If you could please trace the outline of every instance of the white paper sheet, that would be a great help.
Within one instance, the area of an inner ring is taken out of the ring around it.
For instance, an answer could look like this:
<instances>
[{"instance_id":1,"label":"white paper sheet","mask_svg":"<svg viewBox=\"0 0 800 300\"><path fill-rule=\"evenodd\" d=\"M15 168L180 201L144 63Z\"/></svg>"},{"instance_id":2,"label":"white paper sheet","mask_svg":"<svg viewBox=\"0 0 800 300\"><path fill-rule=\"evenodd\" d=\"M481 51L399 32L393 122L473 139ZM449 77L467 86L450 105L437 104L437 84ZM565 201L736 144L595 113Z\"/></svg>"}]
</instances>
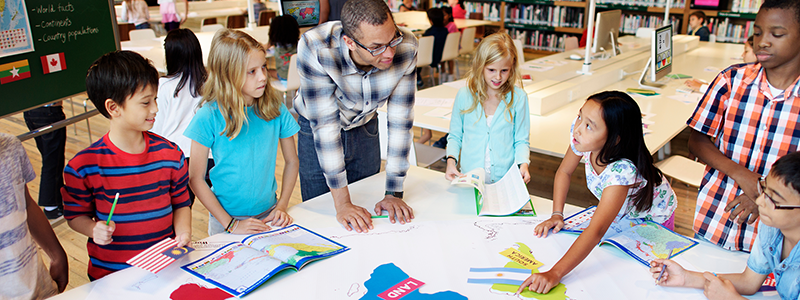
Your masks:
<instances>
[{"instance_id":1,"label":"white paper sheet","mask_svg":"<svg viewBox=\"0 0 800 300\"><path fill-rule=\"evenodd\" d=\"M454 102L454 98L436 98L416 97L415 102L415 106L439 107L452 108Z\"/></svg>"},{"instance_id":2,"label":"white paper sheet","mask_svg":"<svg viewBox=\"0 0 800 300\"><path fill-rule=\"evenodd\" d=\"M447 119L449 120L451 117L452 109L440 108L436 108L424 114L425 116L436 117Z\"/></svg>"}]
</instances>

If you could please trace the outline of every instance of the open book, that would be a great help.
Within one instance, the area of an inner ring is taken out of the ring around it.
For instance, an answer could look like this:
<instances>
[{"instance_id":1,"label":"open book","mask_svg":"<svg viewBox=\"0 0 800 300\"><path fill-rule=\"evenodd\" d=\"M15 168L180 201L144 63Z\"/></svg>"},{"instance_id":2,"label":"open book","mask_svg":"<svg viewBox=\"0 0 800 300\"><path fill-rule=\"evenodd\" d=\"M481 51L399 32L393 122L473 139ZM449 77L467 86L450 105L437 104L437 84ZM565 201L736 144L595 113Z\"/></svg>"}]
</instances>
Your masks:
<instances>
[{"instance_id":1,"label":"open book","mask_svg":"<svg viewBox=\"0 0 800 300\"><path fill-rule=\"evenodd\" d=\"M651 260L658 259L665 259L673 257L685 251L698 244L698 242L677 233L653 221L623 219L612 223L600 244L608 244L613 245L649 268ZM562 231L580 233L587 228L597 207L592 206L565 219L565 224Z\"/></svg>"},{"instance_id":2,"label":"open book","mask_svg":"<svg viewBox=\"0 0 800 300\"><path fill-rule=\"evenodd\" d=\"M230 243L202 258L196 261L183 266L182 269L230 293L236 297L240 297L250 292L279 272L287 268L298 270L311 261L326 258L349 250L349 248L295 224L284 228L248 236L241 242Z\"/></svg>"},{"instance_id":3,"label":"open book","mask_svg":"<svg viewBox=\"0 0 800 300\"><path fill-rule=\"evenodd\" d=\"M517 165L513 165L500 180L491 184L485 184L485 172L483 168L477 168L464 174L466 176L458 177L451 182L452 185L465 185L475 188L475 195L477 212L479 216L506 216L510 215L525 216L536 216L530 197Z\"/></svg>"}]
</instances>

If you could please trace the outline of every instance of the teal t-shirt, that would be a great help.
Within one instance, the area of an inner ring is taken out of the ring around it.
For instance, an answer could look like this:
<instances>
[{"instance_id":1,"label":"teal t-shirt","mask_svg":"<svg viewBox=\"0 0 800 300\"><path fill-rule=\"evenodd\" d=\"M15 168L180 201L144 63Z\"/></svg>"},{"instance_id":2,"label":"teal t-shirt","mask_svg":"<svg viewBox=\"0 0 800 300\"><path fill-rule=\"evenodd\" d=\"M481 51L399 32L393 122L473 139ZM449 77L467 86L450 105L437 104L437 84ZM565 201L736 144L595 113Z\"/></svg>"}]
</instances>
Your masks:
<instances>
[{"instance_id":1,"label":"teal t-shirt","mask_svg":"<svg viewBox=\"0 0 800 300\"><path fill-rule=\"evenodd\" d=\"M279 139L291 137L299 131L299 126L286 107L282 103L279 116L269 121L257 117L252 107L246 107L247 122L244 122L240 133L232 140L223 134L225 127L225 121L216 102L209 102L199 109L183 134L189 138L210 149L216 164L210 171L209 176L213 186L212 190L225 210L232 216L254 216L267 210L276 203L277 183L275 177L275 169Z\"/></svg>"}]
</instances>

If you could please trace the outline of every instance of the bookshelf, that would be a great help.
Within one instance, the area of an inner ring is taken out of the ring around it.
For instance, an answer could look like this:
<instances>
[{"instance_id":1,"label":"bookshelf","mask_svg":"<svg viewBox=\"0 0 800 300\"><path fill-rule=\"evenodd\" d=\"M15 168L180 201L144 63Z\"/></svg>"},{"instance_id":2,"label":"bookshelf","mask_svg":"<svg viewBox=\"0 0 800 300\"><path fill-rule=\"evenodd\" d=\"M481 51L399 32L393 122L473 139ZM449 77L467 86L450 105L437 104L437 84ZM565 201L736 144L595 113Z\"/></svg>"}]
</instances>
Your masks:
<instances>
[{"instance_id":1,"label":"bookshelf","mask_svg":"<svg viewBox=\"0 0 800 300\"><path fill-rule=\"evenodd\" d=\"M586 12L588 8L588 1L520 0L466 0L465 6L468 13L480 15L483 19L498 22L501 30L506 29L514 39L522 35L526 52L556 52L563 51L563 40L571 36L580 36L588 19ZM688 21L690 13L699 10L707 14L709 30L717 36L717 42L742 43L752 34L753 21L763 0L730 0L727 10L690 9L691 0L596 0L597 11L618 9L622 10L620 34L634 34L639 27L652 27L662 24L664 15L666 1L670 1L670 20L677 33L687 34L688 30Z\"/></svg>"}]
</instances>

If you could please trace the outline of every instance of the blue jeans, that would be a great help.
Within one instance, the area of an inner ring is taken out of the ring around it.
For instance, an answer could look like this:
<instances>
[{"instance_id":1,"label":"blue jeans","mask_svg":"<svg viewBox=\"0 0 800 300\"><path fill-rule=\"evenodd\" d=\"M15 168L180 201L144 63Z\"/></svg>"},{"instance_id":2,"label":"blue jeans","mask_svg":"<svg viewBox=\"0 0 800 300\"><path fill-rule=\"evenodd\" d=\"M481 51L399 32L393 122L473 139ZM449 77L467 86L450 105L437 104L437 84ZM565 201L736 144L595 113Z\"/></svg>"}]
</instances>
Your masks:
<instances>
[{"instance_id":1,"label":"blue jeans","mask_svg":"<svg viewBox=\"0 0 800 300\"><path fill-rule=\"evenodd\" d=\"M63 206L61 194L61 189L64 185L63 174L65 163L65 146L67 135L66 128L61 128L52 132L34 138L38 149L42 157L42 166L40 178L40 187L38 203L41 206ZM29 130L34 130L57 122L66 119L61 105L56 106L42 107L23 112L23 117Z\"/></svg>"},{"instance_id":2,"label":"blue jeans","mask_svg":"<svg viewBox=\"0 0 800 300\"><path fill-rule=\"evenodd\" d=\"M373 119L361 126L345 131L341 130L341 142L344 154L344 161L348 184L378 173L380 169L380 143L378 131L377 114ZM300 179L302 199L306 201L330 191L320 166L315 146L313 134L308 120L300 114L298 121L300 128L298 135L298 155L300 163L299 175Z\"/></svg>"}]
</instances>

